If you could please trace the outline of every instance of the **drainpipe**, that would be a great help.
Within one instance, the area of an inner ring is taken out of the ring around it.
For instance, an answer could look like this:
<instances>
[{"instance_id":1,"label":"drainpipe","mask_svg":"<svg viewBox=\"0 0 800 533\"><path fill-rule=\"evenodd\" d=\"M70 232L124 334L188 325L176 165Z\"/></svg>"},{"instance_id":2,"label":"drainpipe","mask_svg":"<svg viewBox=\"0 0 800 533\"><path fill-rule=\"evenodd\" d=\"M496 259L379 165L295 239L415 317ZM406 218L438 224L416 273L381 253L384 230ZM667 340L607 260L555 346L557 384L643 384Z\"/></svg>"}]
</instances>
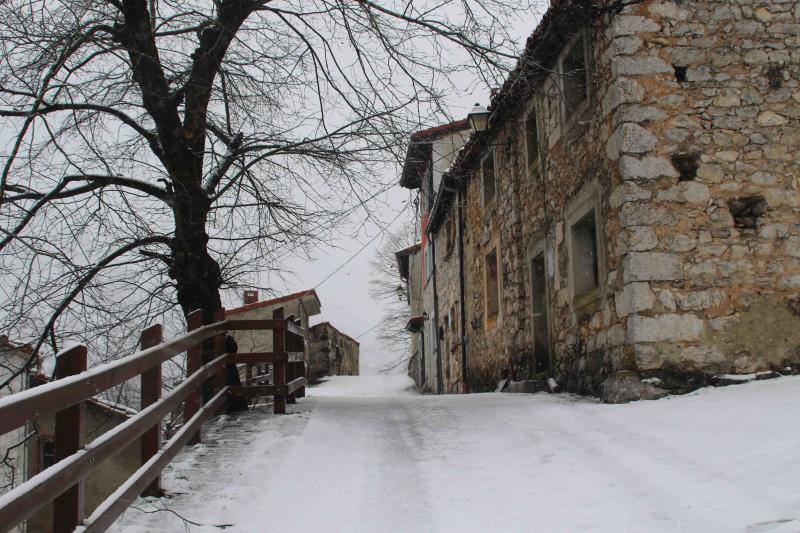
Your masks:
<instances>
[{"instance_id":1,"label":"drainpipe","mask_svg":"<svg viewBox=\"0 0 800 533\"><path fill-rule=\"evenodd\" d=\"M458 235L459 257L459 277L460 299L461 303L460 310L462 374L462 388L461 392L465 394L470 392L468 384L467 350L466 315L465 277L464 268L464 241L463 237L464 223L464 218L463 211L466 200L464 197L466 193L459 190L457 197L458 205Z\"/></svg>"},{"instance_id":2,"label":"drainpipe","mask_svg":"<svg viewBox=\"0 0 800 533\"><path fill-rule=\"evenodd\" d=\"M431 253L433 258L432 263L433 288L434 294L434 307L433 311L434 329L434 335L436 351L436 378L437 394L441 394L443 388L441 355L439 333L438 310L437 270L436 265L436 258L435 235L429 233L429 243L431 247Z\"/></svg>"}]
</instances>

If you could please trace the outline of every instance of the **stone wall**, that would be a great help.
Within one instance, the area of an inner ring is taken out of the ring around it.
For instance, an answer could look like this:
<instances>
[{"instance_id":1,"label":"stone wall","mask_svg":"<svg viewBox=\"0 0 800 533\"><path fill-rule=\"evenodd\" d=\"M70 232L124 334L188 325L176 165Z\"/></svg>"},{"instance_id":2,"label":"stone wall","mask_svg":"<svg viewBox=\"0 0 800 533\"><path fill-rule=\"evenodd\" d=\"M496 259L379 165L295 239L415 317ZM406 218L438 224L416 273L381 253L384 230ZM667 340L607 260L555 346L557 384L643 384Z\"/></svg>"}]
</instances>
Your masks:
<instances>
[{"instance_id":1,"label":"stone wall","mask_svg":"<svg viewBox=\"0 0 800 533\"><path fill-rule=\"evenodd\" d=\"M796 365L800 359L800 317L796 311L800 284L800 188L797 183L800 157L800 7L795 1L741 1L645 2L616 17L606 34L614 53L608 56L621 98L603 107L618 129L608 146L609 157L618 162L618 185L613 198L620 204L622 232L618 253L624 266L616 312L627 320L627 344L633 349L628 367L661 382L664 387L691 388L715 373L747 373Z\"/></svg>"},{"instance_id":2,"label":"stone wall","mask_svg":"<svg viewBox=\"0 0 800 533\"><path fill-rule=\"evenodd\" d=\"M359 375L359 343L326 322L312 326L309 331L309 379L316 380L325 375L335 375L352 376Z\"/></svg>"},{"instance_id":3,"label":"stone wall","mask_svg":"<svg viewBox=\"0 0 800 533\"><path fill-rule=\"evenodd\" d=\"M493 205L483 207L480 173L476 167L465 186L466 202L465 254L470 387L474 390L488 390L511 373L517 379L536 377L531 298L531 259L541 249L547 261L547 295L552 356L550 372L567 390L598 395L614 401L693 389L717 373L745 373L796 366L800 358L800 185L800 10L795 3L776 0L743 3L729 0L680 2L648 1L626 7L620 14L599 16L585 31L589 43L589 98L568 121L559 110L558 77L544 74L504 122L492 124L486 145L496 151L497 196ZM599 286L587 296L576 298L570 243L576 213L589 204L596 210ZM486 321L484 257L494 247L500 255L501 311L496 321ZM536 104L540 131L540 162L529 169L526 160L524 128L525 112ZM454 294L459 279L439 257L439 294Z\"/></svg>"}]
</instances>

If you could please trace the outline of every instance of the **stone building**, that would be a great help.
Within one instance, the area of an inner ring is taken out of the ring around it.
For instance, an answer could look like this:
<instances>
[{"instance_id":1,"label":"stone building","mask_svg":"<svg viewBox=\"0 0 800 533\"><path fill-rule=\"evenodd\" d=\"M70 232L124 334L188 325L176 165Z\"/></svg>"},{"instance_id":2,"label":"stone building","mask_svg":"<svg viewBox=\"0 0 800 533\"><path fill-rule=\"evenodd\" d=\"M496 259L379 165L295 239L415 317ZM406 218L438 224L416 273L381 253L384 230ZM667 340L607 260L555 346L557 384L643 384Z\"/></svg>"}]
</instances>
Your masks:
<instances>
[{"instance_id":1,"label":"stone building","mask_svg":"<svg viewBox=\"0 0 800 533\"><path fill-rule=\"evenodd\" d=\"M311 327L309 331L309 379L316 380L326 375L339 376L359 376L359 342L337 329L328 322L322 322Z\"/></svg>"},{"instance_id":2,"label":"stone building","mask_svg":"<svg viewBox=\"0 0 800 533\"><path fill-rule=\"evenodd\" d=\"M720 374L796 369L800 359L800 9L796 2L723 0L680 2L649 0L629 4L554 1L530 38L515 70L492 98L488 128L472 135L444 177L425 231L438 244L454 227L463 245L456 275L438 276L439 293L463 294L467 376L454 358L449 379L444 371L444 390L457 390L456 380L465 380L472 390L490 390L503 376L516 380L552 377L568 390L619 401L691 390ZM445 328L446 303L437 309L439 333ZM437 256L436 272L444 272L446 259Z\"/></svg>"},{"instance_id":3,"label":"stone building","mask_svg":"<svg viewBox=\"0 0 800 533\"><path fill-rule=\"evenodd\" d=\"M443 275L436 272L442 263L434 259L444 254L452 253L452 247L442 247L435 238L431 238L427 229L430 215L437 192L443 185L442 178L469 136L469 128L466 119L420 131L412 135L406 156L400 183L403 187L418 191L418 209L421 238L419 251L412 254L418 261L421 278L419 287L409 287L410 298L419 298L422 312L418 315L424 319L409 322L409 328L416 333L413 338L421 344L415 350L419 358L414 364L419 371L413 376L421 390L440 393L445 391L445 373L449 373L449 368L443 366L443 354L450 349L444 345L444 331L442 327L442 316L439 310L440 297L437 281Z\"/></svg>"},{"instance_id":4,"label":"stone building","mask_svg":"<svg viewBox=\"0 0 800 533\"><path fill-rule=\"evenodd\" d=\"M259 301L258 291L252 290L245 290L243 296L243 306L226 310L226 317L238 319L272 319L274 310L283 308L284 318L293 318L303 332L305 341L305 361L309 361L308 343L309 337L309 318L321 314L321 304L315 290L309 289L270 299ZM253 331L237 331L232 334L237 343L239 352L272 352L272 330L266 330Z\"/></svg>"}]
</instances>

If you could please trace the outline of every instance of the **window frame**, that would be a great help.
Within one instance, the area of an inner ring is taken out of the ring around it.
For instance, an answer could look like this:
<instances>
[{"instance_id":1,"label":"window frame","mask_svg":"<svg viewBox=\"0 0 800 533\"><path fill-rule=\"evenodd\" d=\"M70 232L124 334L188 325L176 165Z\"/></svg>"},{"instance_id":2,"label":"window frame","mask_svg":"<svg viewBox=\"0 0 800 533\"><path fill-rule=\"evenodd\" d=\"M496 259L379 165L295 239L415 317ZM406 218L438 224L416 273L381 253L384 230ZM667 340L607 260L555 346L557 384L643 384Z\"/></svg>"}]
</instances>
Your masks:
<instances>
[{"instance_id":1,"label":"window frame","mask_svg":"<svg viewBox=\"0 0 800 533\"><path fill-rule=\"evenodd\" d=\"M603 229L604 222L600 208L602 204L599 194L600 189L596 181L592 181L583 187L573 198L569 203L565 212L565 242L568 254L568 273L567 280L569 291L569 300L574 313L588 307L600 300L607 273L605 247L605 241ZM595 227L597 274L597 286L582 294L575 294L575 267L573 228L593 210Z\"/></svg>"},{"instance_id":2,"label":"window frame","mask_svg":"<svg viewBox=\"0 0 800 533\"><path fill-rule=\"evenodd\" d=\"M587 28L581 28L568 42L559 54L557 61L558 85L560 94L559 99L559 116L563 131L569 131L579 120L588 106L592 98L591 83L591 55L590 40L588 34ZM584 60L584 78L586 90L586 94L584 100L573 111L570 117L567 119L564 62L564 60L579 42L582 44Z\"/></svg>"},{"instance_id":3,"label":"window frame","mask_svg":"<svg viewBox=\"0 0 800 533\"><path fill-rule=\"evenodd\" d=\"M542 104L537 98L533 98L524 116L522 130L524 150L525 164L526 171L529 176L541 167L542 154L543 150L542 142L544 138L543 135L542 122L539 111ZM536 158L530 162L529 153L530 148L528 144L529 137L528 134L528 124L531 114L533 114L536 126Z\"/></svg>"}]
</instances>

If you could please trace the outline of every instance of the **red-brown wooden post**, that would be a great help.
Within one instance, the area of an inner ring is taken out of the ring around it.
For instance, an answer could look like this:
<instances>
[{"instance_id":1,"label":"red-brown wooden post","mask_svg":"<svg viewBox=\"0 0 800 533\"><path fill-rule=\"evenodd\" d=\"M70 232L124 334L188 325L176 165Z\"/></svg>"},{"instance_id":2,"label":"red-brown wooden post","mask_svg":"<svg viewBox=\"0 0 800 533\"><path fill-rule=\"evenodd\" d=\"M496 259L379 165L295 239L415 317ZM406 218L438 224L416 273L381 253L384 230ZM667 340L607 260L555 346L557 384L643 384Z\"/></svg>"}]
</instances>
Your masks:
<instances>
[{"instance_id":1,"label":"red-brown wooden post","mask_svg":"<svg viewBox=\"0 0 800 533\"><path fill-rule=\"evenodd\" d=\"M287 331L285 325L273 328L273 352L286 352L286 335ZM273 362L273 385L284 385L286 382L286 361ZM286 414L286 397L283 395L275 395L273 399L274 401L274 414ZM284 316L283 308L278 308L273 311L273 320L282 320Z\"/></svg>"},{"instance_id":2,"label":"red-brown wooden post","mask_svg":"<svg viewBox=\"0 0 800 533\"><path fill-rule=\"evenodd\" d=\"M55 450L56 462L64 459L80 450L83 441L85 417L84 412L84 401L77 405L66 408L56 413L55 420ZM83 520L83 499L84 494L83 483L77 483L55 499L53 505L53 533L64 533L73 531ZM78 374L87 369L87 348L83 346L77 346L57 356L55 371L55 378L59 379Z\"/></svg>"},{"instance_id":3,"label":"red-brown wooden post","mask_svg":"<svg viewBox=\"0 0 800 533\"><path fill-rule=\"evenodd\" d=\"M212 359L217 357L225 352L225 337L226 333L224 331L213 337L213 350ZM225 365L220 365L215 373L213 389L215 394L225 386L226 382L226 372ZM213 316L213 320L215 323L225 320L225 309L222 308L214 312Z\"/></svg>"},{"instance_id":4,"label":"red-brown wooden post","mask_svg":"<svg viewBox=\"0 0 800 533\"><path fill-rule=\"evenodd\" d=\"M202 366L202 345L199 344L192 347L187 350L187 358L186 369L187 377L190 376ZM198 411L201 405L201 397L200 390L198 389L190 394L185 401L184 410L184 423L187 423ZM190 313L187 317L187 331L191 331L202 326L203 322L203 311L199 309ZM197 444L201 442L200 431L189 440L188 444Z\"/></svg>"},{"instance_id":5,"label":"red-brown wooden post","mask_svg":"<svg viewBox=\"0 0 800 533\"><path fill-rule=\"evenodd\" d=\"M162 388L162 369L160 364L141 373L141 410L160 400ZM140 442L140 464L144 465L148 460L158 452L160 445L161 422L159 421L142 435ZM156 324L142 331L140 337L140 345L142 350L158 345L163 341L163 333L161 324ZM161 495L160 482L160 475L142 492L142 496L153 496L157 497Z\"/></svg>"}]
</instances>

